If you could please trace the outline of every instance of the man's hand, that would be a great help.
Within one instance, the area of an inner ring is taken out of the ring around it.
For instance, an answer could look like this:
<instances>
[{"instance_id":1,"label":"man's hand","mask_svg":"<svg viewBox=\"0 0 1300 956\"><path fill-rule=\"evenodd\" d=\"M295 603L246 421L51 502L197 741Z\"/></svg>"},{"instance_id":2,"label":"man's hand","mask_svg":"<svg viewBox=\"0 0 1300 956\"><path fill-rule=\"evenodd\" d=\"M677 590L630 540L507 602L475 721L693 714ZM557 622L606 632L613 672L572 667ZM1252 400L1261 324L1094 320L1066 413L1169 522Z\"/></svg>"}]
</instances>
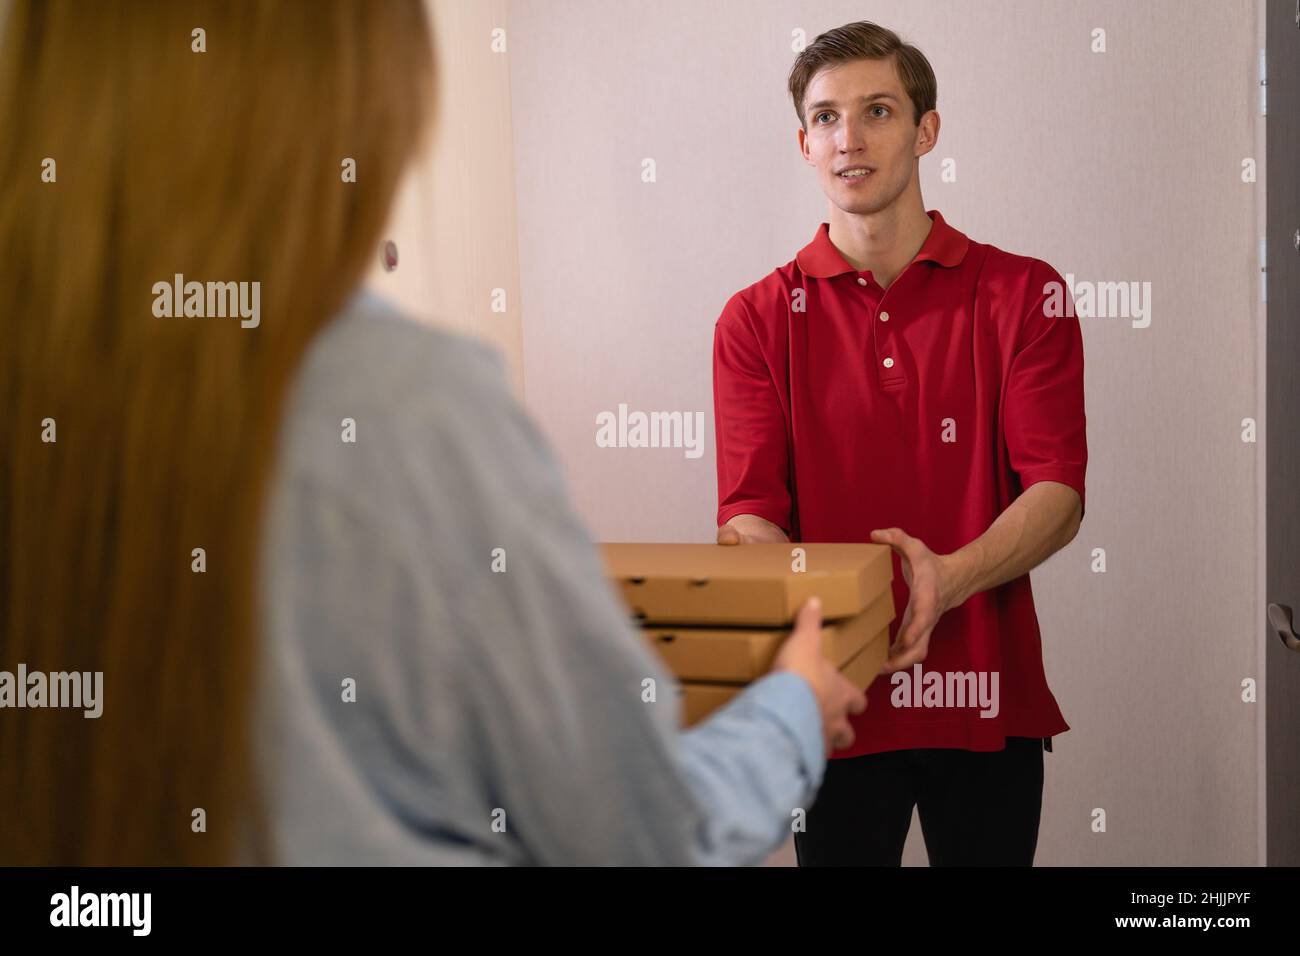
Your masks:
<instances>
[{"instance_id":1,"label":"man's hand","mask_svg":"<svg viewBox=\"0 0 1300 956\"><path fill-rule=\"evenodd\" d=\"M781 528L769 521L755 515L744 514L735 516L725 524L718 528L717 541L718 545L732 545L744 543L788 543L789 539Z\"/></svg>"},{"instance_id":2,"label":"man's hand","mask_svg":"<svg viewBox=\"0 0 1300 956\"><path fill-rule=\"evenodd\" d=\"M794 630L781 646L773 665L773 671L791 671L805 678L811 687L817 700L822 721L822 732L827 753L850 746L855 737L847 716L862 713L867 705L865 694L842 676L823 654L821 633L822 625L820 600L814 597L806 602L797 615Z\"/></svg>"},{"instance_id":3,"label":"man's hand","mask_svg":"<svg viewBox=\"0 0 1300 956\"><path fill-rule=\"evenodd\" d=\"M872 542L887 544L900 554L903 574L910 591L908 604L901 620L896 639L881 672L887 674L908 668L927 658L930 635L941 616L964 599L957 573L948 556L934 553L919 539L908 535L898 528L872 530L871 537Z\"/></svg>"}]
</instances>

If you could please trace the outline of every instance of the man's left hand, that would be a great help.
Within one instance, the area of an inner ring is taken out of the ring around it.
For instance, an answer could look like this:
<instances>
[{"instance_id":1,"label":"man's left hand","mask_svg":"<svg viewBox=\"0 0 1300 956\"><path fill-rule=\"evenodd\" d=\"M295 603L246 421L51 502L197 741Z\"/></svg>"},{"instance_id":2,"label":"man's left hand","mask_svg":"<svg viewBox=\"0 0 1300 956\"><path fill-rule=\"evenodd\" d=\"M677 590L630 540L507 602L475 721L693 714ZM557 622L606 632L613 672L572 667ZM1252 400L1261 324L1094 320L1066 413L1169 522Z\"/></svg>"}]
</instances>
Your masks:
<instances>
[{"instance_id":1,"label":"man's left hand","mask_svg":"<svg viewBox=\"0 0 1300 956\"><path fill-rule=\"evenodd\" d=\"M900 554L902 571L910 592L908 604L901 620L896 639L881 673L887 674L908 668L926 658L931 633L940 618L946 611L960 603L956 570L949 555L936 554L920 540L895 527L871 531L872 542L888 545Z\"/></svg>"}]
</instances>

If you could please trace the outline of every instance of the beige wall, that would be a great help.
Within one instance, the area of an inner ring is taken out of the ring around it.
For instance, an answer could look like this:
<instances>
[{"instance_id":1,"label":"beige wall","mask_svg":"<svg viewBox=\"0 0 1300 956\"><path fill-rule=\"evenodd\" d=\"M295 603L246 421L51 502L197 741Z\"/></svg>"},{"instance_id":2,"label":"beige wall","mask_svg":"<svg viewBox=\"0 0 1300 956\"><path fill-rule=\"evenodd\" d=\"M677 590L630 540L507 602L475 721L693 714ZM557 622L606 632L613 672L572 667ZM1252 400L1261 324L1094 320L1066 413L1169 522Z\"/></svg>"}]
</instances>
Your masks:
<instances>
[{"instance_id":1,"label":"beige wall","mask_svg":"<svg viewBox=\"0 0 1300 956\"><path fill-rule=\"evenodd\" d=\"M727 296L790 259L825 216L825 199L796 153L794 113L784 94L794 28L816 32L868 15L922 46L939 75L940 141L920 165L925 203L976 239L1042 258L1081 280L1152 282L1152 324L1142 330L1119 318L1083 319L1090 447L1089 512L1079 537L1032 575L1044 635L1047 674L1072 729L1048 756L1040 864L1255 864L1257 857L1256 706L1240 702L1242 678L1256 676L1257 447L1240 441L1240 420L1257 416L1255 187L1240 182L1240 161L1256 153L1256 14L1252 2L1096 0L1085 4L876 2L635 2L516 0L509 4L511 86L527 402L557 447L578 503L597 538L709 541L715 505L710 366L712 327ZM625 401L634 410L704 410L710 438L703 458L689 461L678 449L597 449L594 416ZM1090 52L1091 30L1106 29L1108 53ZM657 183L640 182L644 157L657 161ZM1090 571L1092 549L1106 549L1107 573ZM957 182L939 181L942 159L956 160ZM1094 807L1107 812L1107 833L1091 832ZM907 862L926 860L915 828Z\"/></svg>"},{"instance_id":2,"label":"beige wall","mask_svg":"<svg viewBox=\"0 0 1300 956\"><path fill-rule=\"evenodd\" d=\"M514 152L512 144L508 53L492 52L492 30L507 27L508 4L502 0L426 0L435 38L439 119L424 155L408 173L386 233L398 246L399 263L391 273L383 268L378 249L367 284L423 320L474 334L494 344L505 355L517 394L523 395L523 365L514 186ZM504 312L493 311L495 289L504 291Z\"/></svg>"}]
</instances>

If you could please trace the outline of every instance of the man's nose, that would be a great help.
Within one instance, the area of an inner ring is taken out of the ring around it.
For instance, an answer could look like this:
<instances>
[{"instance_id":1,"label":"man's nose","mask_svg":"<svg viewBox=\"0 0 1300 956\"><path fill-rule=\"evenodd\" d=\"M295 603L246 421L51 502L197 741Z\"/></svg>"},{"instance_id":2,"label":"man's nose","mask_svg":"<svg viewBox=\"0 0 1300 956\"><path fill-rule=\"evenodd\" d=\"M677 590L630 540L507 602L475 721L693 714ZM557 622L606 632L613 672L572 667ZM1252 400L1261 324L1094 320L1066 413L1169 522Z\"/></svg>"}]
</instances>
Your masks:
<instances>
[{"instance_id":1,"label":"man's nose","mask_svg":"<svg viewBox=\"0 0 1300 956\"><path fill-rule=\"evenodd\" d=\"M862 149L865 144L865 138L861 124L852 119L846 119L841 126L838 145L841 152L850 153Z\"/></svg>"}]
</instances>

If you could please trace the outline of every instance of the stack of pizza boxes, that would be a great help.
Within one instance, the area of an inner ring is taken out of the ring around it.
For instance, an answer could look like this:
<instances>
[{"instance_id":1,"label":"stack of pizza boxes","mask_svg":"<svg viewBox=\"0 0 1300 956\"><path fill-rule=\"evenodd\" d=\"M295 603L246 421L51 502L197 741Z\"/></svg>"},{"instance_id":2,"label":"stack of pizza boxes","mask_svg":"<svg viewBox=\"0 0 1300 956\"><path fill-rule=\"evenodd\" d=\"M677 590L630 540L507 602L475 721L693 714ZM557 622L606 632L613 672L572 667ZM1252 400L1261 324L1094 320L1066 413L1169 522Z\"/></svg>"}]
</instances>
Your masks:
<instances>
[{"instance_id":1,"label":"stack of pizza boxes","mask_svg":"<svg viewBox=\"0 0 1300 956\"><path fill-rule=\"evenodd\" d=\"M681 684L684 724L693 725L730 700L748 684L767 673L802 604L813 595L821 599L823 619L822 643L824 655L855 685L866 690L877 675L888 653L890 623L894 617L891 549L886 545L825 543L716 545L712 544L615 544L601 545L608 576L620 592L645 637Z\"/></svg>"}]
</instances>

